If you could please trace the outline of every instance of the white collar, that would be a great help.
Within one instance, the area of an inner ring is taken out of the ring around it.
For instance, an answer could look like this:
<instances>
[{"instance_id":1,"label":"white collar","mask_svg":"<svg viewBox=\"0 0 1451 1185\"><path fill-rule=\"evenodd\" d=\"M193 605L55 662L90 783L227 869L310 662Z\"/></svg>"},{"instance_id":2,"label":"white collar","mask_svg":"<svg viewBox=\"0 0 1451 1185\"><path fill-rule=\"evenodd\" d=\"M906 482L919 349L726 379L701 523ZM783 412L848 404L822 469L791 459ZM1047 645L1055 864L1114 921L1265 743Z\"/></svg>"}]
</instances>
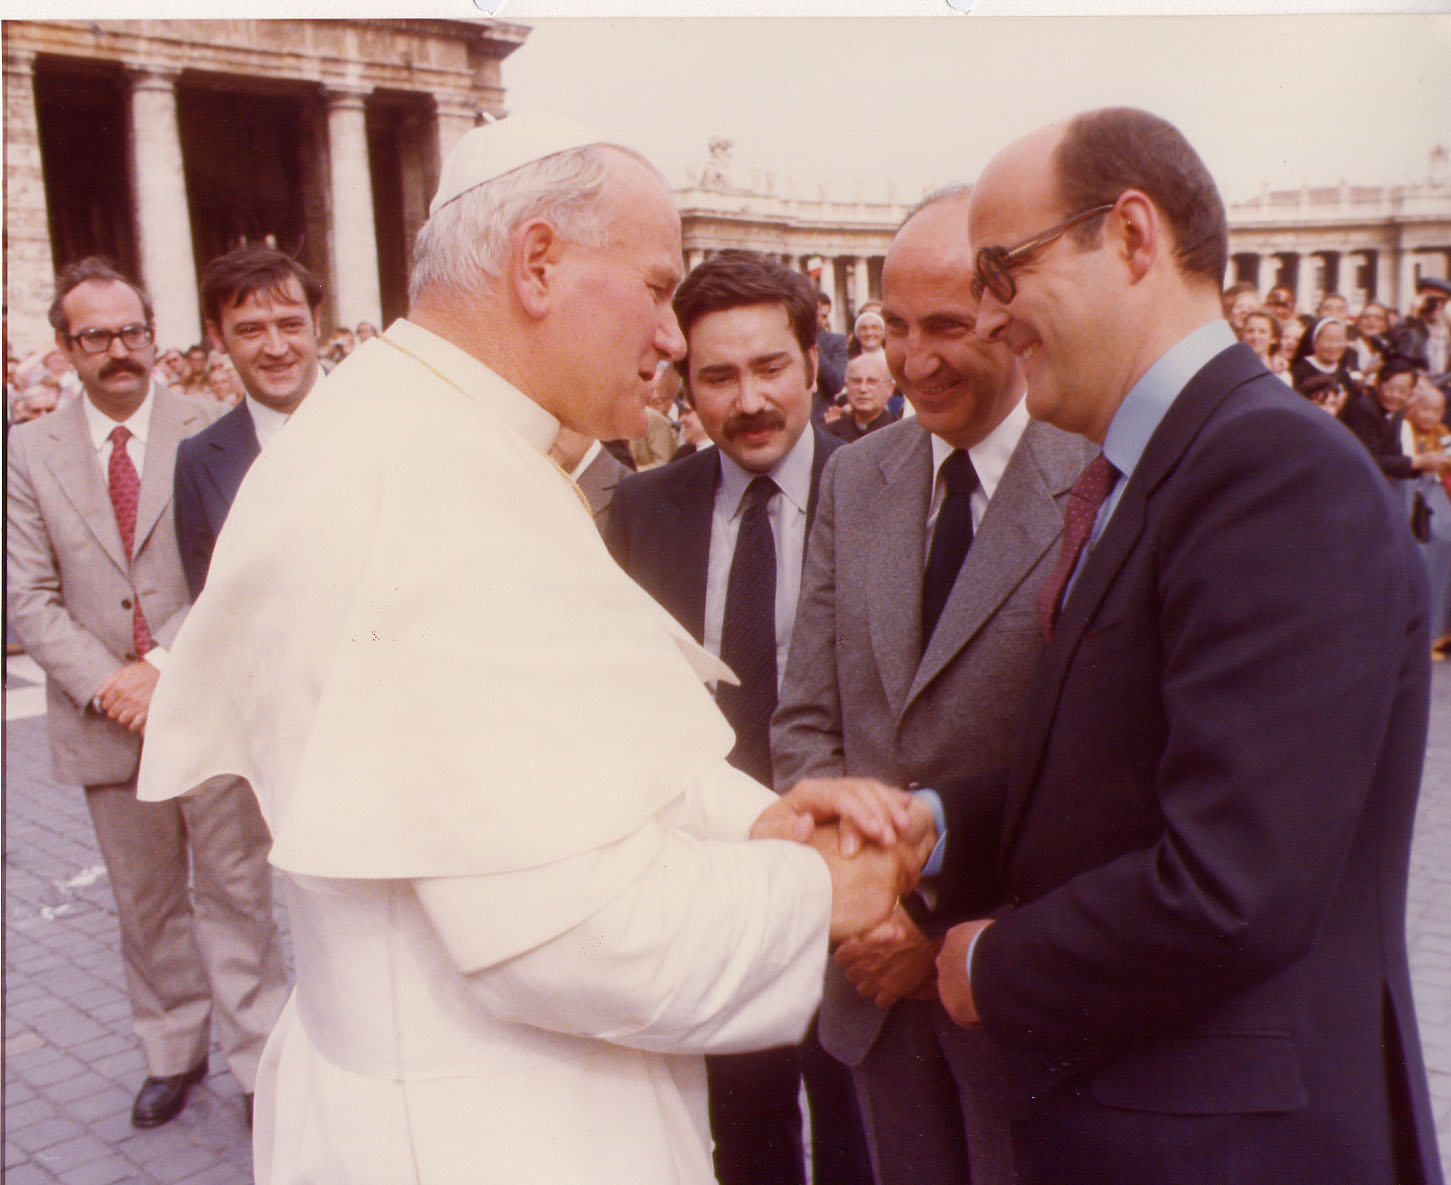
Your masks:
<instances>
[{"instance_id":1,"label":"white collar","mask_svg":"<svg viewBox=\"0 0 1451 1185\"><path fill-rule=\"evenodd\" d=\"M813 431L809 423L794 445L765 475L771 477L781 491L801 512L805 513L809 501L815 444ZM721 478L721 490L729 517L736 517L747 488L753 479L761 474L747 470L729 456L724 450L720 450Z\"/></svg>"},{"instance_id":2,"label":"white collar","mask_svg":"<svg viewBox=\"0 0 1451 1185\"><path fill-rule=\"evenodd\" d=\"M381 340L412 357L466 397L480 402L540 452L547 453L558 432L560 422L526 394L510 384L477 359L448 340L413 322L400 317L380 336Z\"/></svg>"},{"instance_id":3,"label":"white collar","mask_svg":"<svg viewBox=\"0 0 1451 1185\"><path fill-rule=\"evenodd\" d=\"M148 386L146 396L133 414L124 421L113 420L96 406L88 394L83 391L81 401L93 447L98 452L103 448L116 427L123 426L144 445L147 439L152 410L154 405L155 384L154 379Z\"/></svg>"},{"instance_id":4,"label":"white collar","mask_svg":"<svg viewBox=\"0 0 1451 1185\"><path fill-rule=\"evenodd\" d=\"M985 499L990 501L1019 441L1029 422L1025 397L1021 397L1001 422L976 444L966 449ZM931 435L934 486L942 464L953 451L954 447L936 435Z\"/></svg>"}]
</instances>

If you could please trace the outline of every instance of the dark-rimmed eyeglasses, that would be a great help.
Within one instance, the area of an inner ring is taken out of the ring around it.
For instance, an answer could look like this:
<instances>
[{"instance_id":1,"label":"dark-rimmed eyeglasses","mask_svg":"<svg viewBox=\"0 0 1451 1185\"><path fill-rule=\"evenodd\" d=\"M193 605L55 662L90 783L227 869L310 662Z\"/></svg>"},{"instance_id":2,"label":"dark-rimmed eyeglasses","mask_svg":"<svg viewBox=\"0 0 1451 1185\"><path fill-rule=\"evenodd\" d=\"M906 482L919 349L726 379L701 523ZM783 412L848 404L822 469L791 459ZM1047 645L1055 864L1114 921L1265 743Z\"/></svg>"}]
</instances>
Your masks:
<instances>
[{"instance_id":1,"label":"dark-rimmed eyeglasses","mask_svg":"<svg viewBox=\"0 0 1451 1185\"><path fill-rule=\"evenodd\" d=\"M1060 223L1009 248L991 246L981 248L976 254L974 276L971 286L974 297L980 300L985 290L990 293L1003 305L1010 303L1016 294L1016 286L1011 270L1027 256L1052 242L1074 226L1113 209L1117 202L1110 202L1081 212Z\"/></svg>"},{"instance_id":2,"label":"dark-rimmed eyeglasses","mask_svg":"<svg viewBox=\"0 0 1451 1185\"><path fill-rule=\"evenodd\" d=\"M82 352L89 354L100 354L109 351L114 340L118 337L129 351L141 350L153 342L154 330L148 325L132 324L115 331L97 328L87 329L73 335L67 334L68 340L79 347Z\"/></svg>"}]
</instances>

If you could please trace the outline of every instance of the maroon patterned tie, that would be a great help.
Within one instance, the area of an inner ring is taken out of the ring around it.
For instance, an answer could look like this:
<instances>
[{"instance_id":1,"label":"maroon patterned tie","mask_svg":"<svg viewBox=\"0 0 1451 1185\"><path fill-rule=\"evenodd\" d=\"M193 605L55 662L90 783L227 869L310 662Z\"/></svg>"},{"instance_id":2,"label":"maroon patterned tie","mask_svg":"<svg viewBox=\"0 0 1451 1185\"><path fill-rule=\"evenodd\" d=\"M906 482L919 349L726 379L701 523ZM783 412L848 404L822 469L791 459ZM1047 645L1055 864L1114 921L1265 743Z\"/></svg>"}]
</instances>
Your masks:
<instances>
[{"instance_id":1,"label":"maroon patterned tie","mask_svg":"<svg viewBox=\"0 0 1451 1185\"><path fill-rule=\"evenodd\" d=\"M125 426L117 426L110 434L112 445L108 477L110 495L122 541L129 562L133 554L139 492L139 476L125 446L132 434ZM139 595L133 594L133 635L135 651L138 658L155 646L140 603Z\"/></svg>"},{"instance_id":2,"label":"maroon patterned tie","mask_svg":"<svg viewBox=\"0 0 1451 1185\"><path fill-rule=\"evenodd\" d=\"M1045 640L1050 637L1060 609L1060 602L1084 546L1092 531L1100 506L1112 488L1119 473L1101 453L1088 464L1071 489L1065 522L1062 546L1056 567L1039 590L1037 606Z\"/></svg>"}]
</instances>

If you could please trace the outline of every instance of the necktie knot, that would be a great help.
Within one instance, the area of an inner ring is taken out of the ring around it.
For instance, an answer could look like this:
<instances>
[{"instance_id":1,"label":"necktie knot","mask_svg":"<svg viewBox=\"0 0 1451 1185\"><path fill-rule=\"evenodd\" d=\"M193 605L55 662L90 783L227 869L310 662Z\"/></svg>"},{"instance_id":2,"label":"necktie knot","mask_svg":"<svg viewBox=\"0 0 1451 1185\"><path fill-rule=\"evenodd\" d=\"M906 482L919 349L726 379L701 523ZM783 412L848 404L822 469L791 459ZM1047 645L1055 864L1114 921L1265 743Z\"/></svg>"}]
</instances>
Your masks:
<instances>
[{"instance_id":1,"label":"necktie knot","mask_svg":"<svg viewBox=\"0 0 1451 1185\"><path fill-rule=\"evenodd\" d=\"M1083 470L1071 490L1070 497L1088 504L1095 510L1100 506L1107 496L1117 476L1117 470L1101 452Z\"/></svg>"},{"instance_id":2,"label":"necktie knot","mask_svg":"<svg viewBox=\"0 0 1451 1185\"><path fill-rule=\"evenodd\" d=\"M132 434L129 429L122 425L118 425L110 432L109 437L114 447L124 447L126 443L130 438Z\"/></svg>"},{"instance_id":3,"label":"necktie knot","mask_svg":"<svg viewBox=\"0 0 1451 1185\"><path fill-rule=\"evenodd\" d=\"M767 508L770 498L778 492L779 488L771 477L764 475L759 475L750 482L742 499L743 515L762 512Z\"/></svg>"},{"instance_id":4,"label":"necktie knot","mask_svg":"<svg viewBox=\"0 0 1451 1185\"><path fill-rule=\"evenodd\" d=\"M941 479L948 494L970 494L979 486L979 480L967 452L961 449L954 449L945 460L940 469Z\"/></svg>"}]
</instances>

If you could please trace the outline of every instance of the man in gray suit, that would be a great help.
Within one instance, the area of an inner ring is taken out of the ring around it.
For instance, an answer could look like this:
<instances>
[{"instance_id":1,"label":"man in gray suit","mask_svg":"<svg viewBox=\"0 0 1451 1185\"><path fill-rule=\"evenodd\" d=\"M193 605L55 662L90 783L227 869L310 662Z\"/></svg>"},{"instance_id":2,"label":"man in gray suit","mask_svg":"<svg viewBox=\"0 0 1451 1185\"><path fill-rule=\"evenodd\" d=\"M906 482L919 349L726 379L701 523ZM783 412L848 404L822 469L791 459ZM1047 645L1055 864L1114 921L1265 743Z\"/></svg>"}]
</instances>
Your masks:
<instances>
[{"instance_id":1,"label":"man in gray suit","mask_svg":"<svg viewBox=\"0 0 1451 1185\"><path fill-rule=\"evenodd\" d=\"M782 791L803 777L836 774L874 776L896 785L924 784L1006 766L1041 642L1034 597L1056 558L1068 491L1091 455L1081 440L1027 419L1021 365L1006 347L975 337L966 188L933 195L900 226L885 262L882 279L888 364L917 414L832 455L823 474L790 657L771 736L776 786ZM843 945L830 972L820 1020L820 1042L853 1069L879 1182L957 1182L1010 1182L1012 1171L1006 1125L994 1109L992 1055L980 1035L954 1025L935 1000L933 960L938 930L909 902L928 934L902 909L870 935ZM980 895L983 913L996 905L994 877L985 869ZM983 817L991 827L1001 804L984 802Z\"/></svg>"},{"instance_id":2,"label":"man in gray suit","mask_svg":"<svg viewBox=\"0 0 1451 1185\"><path fill-rule=\"evenodd\" d=\"M29 655L45 670L53 765L57 780L82 784L115 896L134 1027L149 1073L133 1105L132 1124L143 1128L167 1122L181 1110L190 1087L206 1075L212 1008L231 1069L246 1092L251 1092L262 1047L288 991L271 911L268 836L254 798L245 785L223 778L189 799L145 804L136 799L136 772L151 696L189 601L172 520L173 466L178 443L216 418L223 406L153 384L154 334L150 304L142 291L101 260L89 259L62 272L51 314L57 342L76 366L85 394L48 417L16 428L8 440L7 577L9 624ZM195 909L188 894L188 864L194 869Z\"/></svg>"}]
</instances>

